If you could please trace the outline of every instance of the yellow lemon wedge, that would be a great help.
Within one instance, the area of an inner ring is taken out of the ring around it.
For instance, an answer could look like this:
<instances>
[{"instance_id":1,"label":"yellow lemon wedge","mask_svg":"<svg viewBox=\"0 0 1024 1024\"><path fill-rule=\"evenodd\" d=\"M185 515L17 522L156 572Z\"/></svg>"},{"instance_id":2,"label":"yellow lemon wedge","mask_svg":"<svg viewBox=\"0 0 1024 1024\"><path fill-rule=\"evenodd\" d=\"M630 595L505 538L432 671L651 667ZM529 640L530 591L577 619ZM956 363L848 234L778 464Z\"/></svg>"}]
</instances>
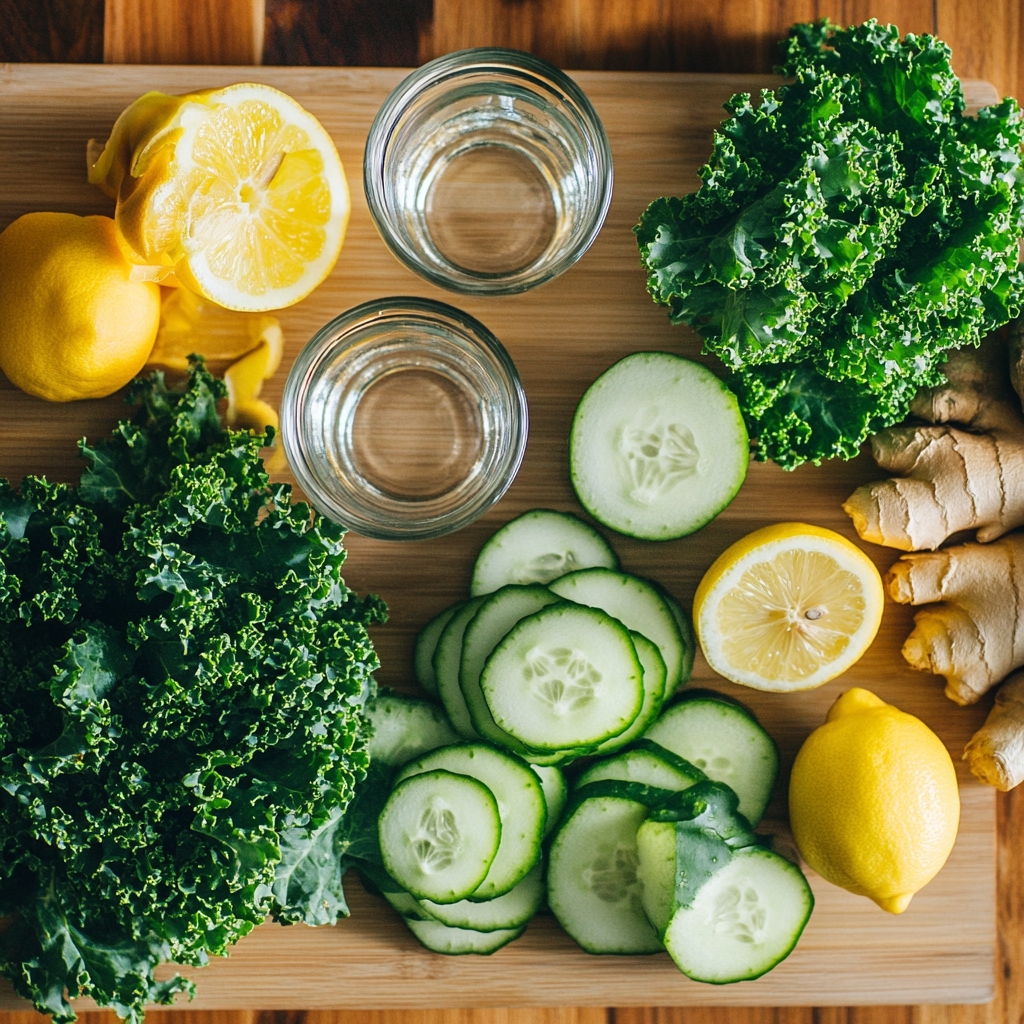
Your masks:
<instances>
[{"instance_id":1,"label":"yellow lemon wedge","mask_svg":"<svg viewBox=\"0 0 1024 1024\"><path fill-rule=\"evenodd\" d=\"M922 721L888 704L866 689L853 688L840 695L829 711L825 723L809 735L794 761L789 790L790 818L795 841L806 862L825 879L856 894L867 896L889 913L903 913L913 897L941 869L953 847L958 829L960 808L958 787L953 763L944 744Z\"/></svg>"},{"instance_id":2,"label":"yellow lemon wedge","mask_svg":"<svg viewBox=\"0 0 1024 1024\"><path fill-rule=\"evenodd\" d=\"M246 83L175 97L148 92L123 112L101 152L94 143L89 149L89 180L117 199L115 220L126 258L135 265L137 278L158 281L170 275L194 292L228 309L257 312L287 307L309 294L332 270L342 246L350 210L350 196L342 164L331 138L316 118L286 94L263 84Z\"/></svg>"},{"instance_id":3,"label":"yellow lemon wedge","mask_svg":"<svg viewBox=\"0 0 1024 1024\"><path fill-rule=\"evenodd\" d=\"M817 687L850 668L872 643L880 622L884 600L881 577L871 560L849 540L830 530L799 523L781 523L755 531L731 546L713 563L698 587L693 608L694 625L705 656L713 670L736 683L768 691L795 691Z\"/></svg>"}]
</instances>

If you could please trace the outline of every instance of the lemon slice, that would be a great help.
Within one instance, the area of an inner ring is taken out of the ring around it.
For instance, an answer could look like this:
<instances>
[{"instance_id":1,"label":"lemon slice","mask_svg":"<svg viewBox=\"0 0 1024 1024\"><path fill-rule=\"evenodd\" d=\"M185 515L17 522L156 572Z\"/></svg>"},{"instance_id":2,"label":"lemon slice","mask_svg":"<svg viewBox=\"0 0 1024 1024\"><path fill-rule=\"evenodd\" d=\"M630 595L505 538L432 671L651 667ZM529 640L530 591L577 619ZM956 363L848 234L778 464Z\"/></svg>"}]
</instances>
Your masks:
<instances>
[{"instance_id":1,"label":"lemon slice","mask_svg":"<svg viewBox=\"0 0 1024 1024\"><path fill-rule=\"evenodd\" d=\"M849 540L832 531L799 523L782 523L753 532L727 549L712 565L697 588L693 612L696 631L706 659L716 672L735 682L761 690L792 691L817 687L850 668L870 646L880 623L884 599L880 574L869 558Z\"/></svg>"},{"instance_id":2,"label":"lemon slice","mask_svg":"<svg viewBox=\"0 0 1024 1024\"><path fill-rule=\"evenodd\" d=\"M264 84L245 83L175 98L152 93L140 98L121 115L106 146L90 165L90 180L117 198L116 221L127 258L139 268L137 276L159 281L172 272L179 283L228 309L256 312L282 308L301 300L327 276L340 253L350 210L350 196L342 165L330 136L314 117L289 96Z\"/></svg>"}]
</instances>

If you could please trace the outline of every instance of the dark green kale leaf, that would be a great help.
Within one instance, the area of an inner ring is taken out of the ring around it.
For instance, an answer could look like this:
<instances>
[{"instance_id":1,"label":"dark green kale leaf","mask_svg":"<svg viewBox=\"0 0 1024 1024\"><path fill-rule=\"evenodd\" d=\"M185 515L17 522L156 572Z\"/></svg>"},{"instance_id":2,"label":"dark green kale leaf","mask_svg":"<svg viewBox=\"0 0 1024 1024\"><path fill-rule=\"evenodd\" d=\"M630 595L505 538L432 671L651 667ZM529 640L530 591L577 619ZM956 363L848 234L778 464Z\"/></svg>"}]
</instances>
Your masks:
<instances>
[{"instance_id":1,"label":"dark green kale leaf","mask_svg":"<svg viewBox=\"0 0 1024 1024\"><path fill-rule=\"evenodd\" d=\"M162 959L200 967L274 912L284 920L329 921L346 912L334 837L368 761L362 707L372 691L376 659L366 628L386 615L380 599L356 597L342 579L344 530L291 500L287 486L270 484L258 454L264 439L221 429L214 410L223 386L196 363L185 392L169 391L158 374L134 389L142 407L132 423L121 423L110 440L81 449L89 464L78 489L27 478L18 491L0 482L0 914L16 916L0 940L0 968L20 992L59 1022L75 1019L68 998L83 994L137 1022L147 1002L167 1002L191 984L179 978L158 984L152 971Z\"/></svg>"},{"instance_id":2,"label":"dark green kale leaf","mask_svg":"<svg viewBox=\"0 0 1024 1024\"><path fill-rule=\"evenodd\" d=\"M867 434L900 420L916 387L938 382L947 349L971 345L1018 313L1024 300L1018 244L1024 222L1024 172L1020 166L1024 129L1020 109L1011 98L966 118L961 86L950 66L948 46L928 36L899 38L898 29L872 21L843 31L824 22L794 26L779 71L795 80L753 104L749 95L733 96L697 193L653 201L635 228L652 298L667 306L673 322L691 324L729 369L759 459L771 458L787 468L828 457L855 455Z\"/></svg>"}]
</instances>

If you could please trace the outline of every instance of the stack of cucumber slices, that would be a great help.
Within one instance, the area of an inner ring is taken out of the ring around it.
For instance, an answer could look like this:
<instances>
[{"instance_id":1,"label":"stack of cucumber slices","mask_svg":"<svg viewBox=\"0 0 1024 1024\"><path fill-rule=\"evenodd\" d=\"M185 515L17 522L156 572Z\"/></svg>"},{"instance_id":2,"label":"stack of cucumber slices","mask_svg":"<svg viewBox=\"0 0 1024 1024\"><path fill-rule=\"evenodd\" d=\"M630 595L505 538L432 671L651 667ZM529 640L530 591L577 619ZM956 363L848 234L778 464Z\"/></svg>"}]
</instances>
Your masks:
<instances>
[{"instance_id":1,"label":"stack of cucumber slices","mask_svg":"<svg viewBox=\"0 0 1024 1024\"><path fill-rule=\"evenodd\" d=\"M611 954L669 953L682 971L696 980L718 983L756 978L789 955L810 915L814 900L800 869L769 849L768 838L752 832L772 796L778 765L777 747L745 706L707 689L674 693L689 678L694 646L686 613L656 584L619 571L616 557L601 535L573 516L537 509L506 525L480 551L469 600L444 611L420 631L415 652L416 678L444 705L382 691L367 709L374 728L370 759L392 771L391 787L378 820L381 864L370 879L425 947L446 954L492 953L519 936L545 902L571 937L587 952Z\"/></svg>"}]
</instances>

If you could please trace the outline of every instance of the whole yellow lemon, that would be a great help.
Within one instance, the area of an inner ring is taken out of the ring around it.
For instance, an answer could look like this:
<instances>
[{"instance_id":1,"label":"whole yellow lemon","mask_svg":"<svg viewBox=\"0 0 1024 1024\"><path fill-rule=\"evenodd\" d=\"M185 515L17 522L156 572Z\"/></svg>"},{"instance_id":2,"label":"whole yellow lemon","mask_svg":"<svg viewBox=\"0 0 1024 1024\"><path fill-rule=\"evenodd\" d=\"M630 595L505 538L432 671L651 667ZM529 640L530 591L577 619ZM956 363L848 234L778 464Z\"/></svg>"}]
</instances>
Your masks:
<instances>
[{"instance_id":1,"label":"whole yellow lemon","mask_svg":"<svg viewBox=\"0 0 1024 1024\"><path fill-rule=\"evenodd\" d=\"M0 368L19 389L53 402L108 396L132 379L142 368L152 348L159 324L160 290L156 284L131 280L131 268L116 241L114 221L108 217L49 212L25 214L0 233Z\"/></svg>"},{"instance_id":2,"label":"whole yellow lemon","mask_svg":"<svg viewBox=\"0 0 1024 1024\"><path fill-rule=\"evenodd\" d=\"M806 862L825 879L856 894L867 896L888 912L903 913L916 893L940 871L954 844L959 821L959 794L952 761L943 743L922 721L887 704L866 689L854 688L844 693L830 708L825 723L807 738L794 762L789 791L790 818L795 841Z\"/></svg>"}]
</instances>

